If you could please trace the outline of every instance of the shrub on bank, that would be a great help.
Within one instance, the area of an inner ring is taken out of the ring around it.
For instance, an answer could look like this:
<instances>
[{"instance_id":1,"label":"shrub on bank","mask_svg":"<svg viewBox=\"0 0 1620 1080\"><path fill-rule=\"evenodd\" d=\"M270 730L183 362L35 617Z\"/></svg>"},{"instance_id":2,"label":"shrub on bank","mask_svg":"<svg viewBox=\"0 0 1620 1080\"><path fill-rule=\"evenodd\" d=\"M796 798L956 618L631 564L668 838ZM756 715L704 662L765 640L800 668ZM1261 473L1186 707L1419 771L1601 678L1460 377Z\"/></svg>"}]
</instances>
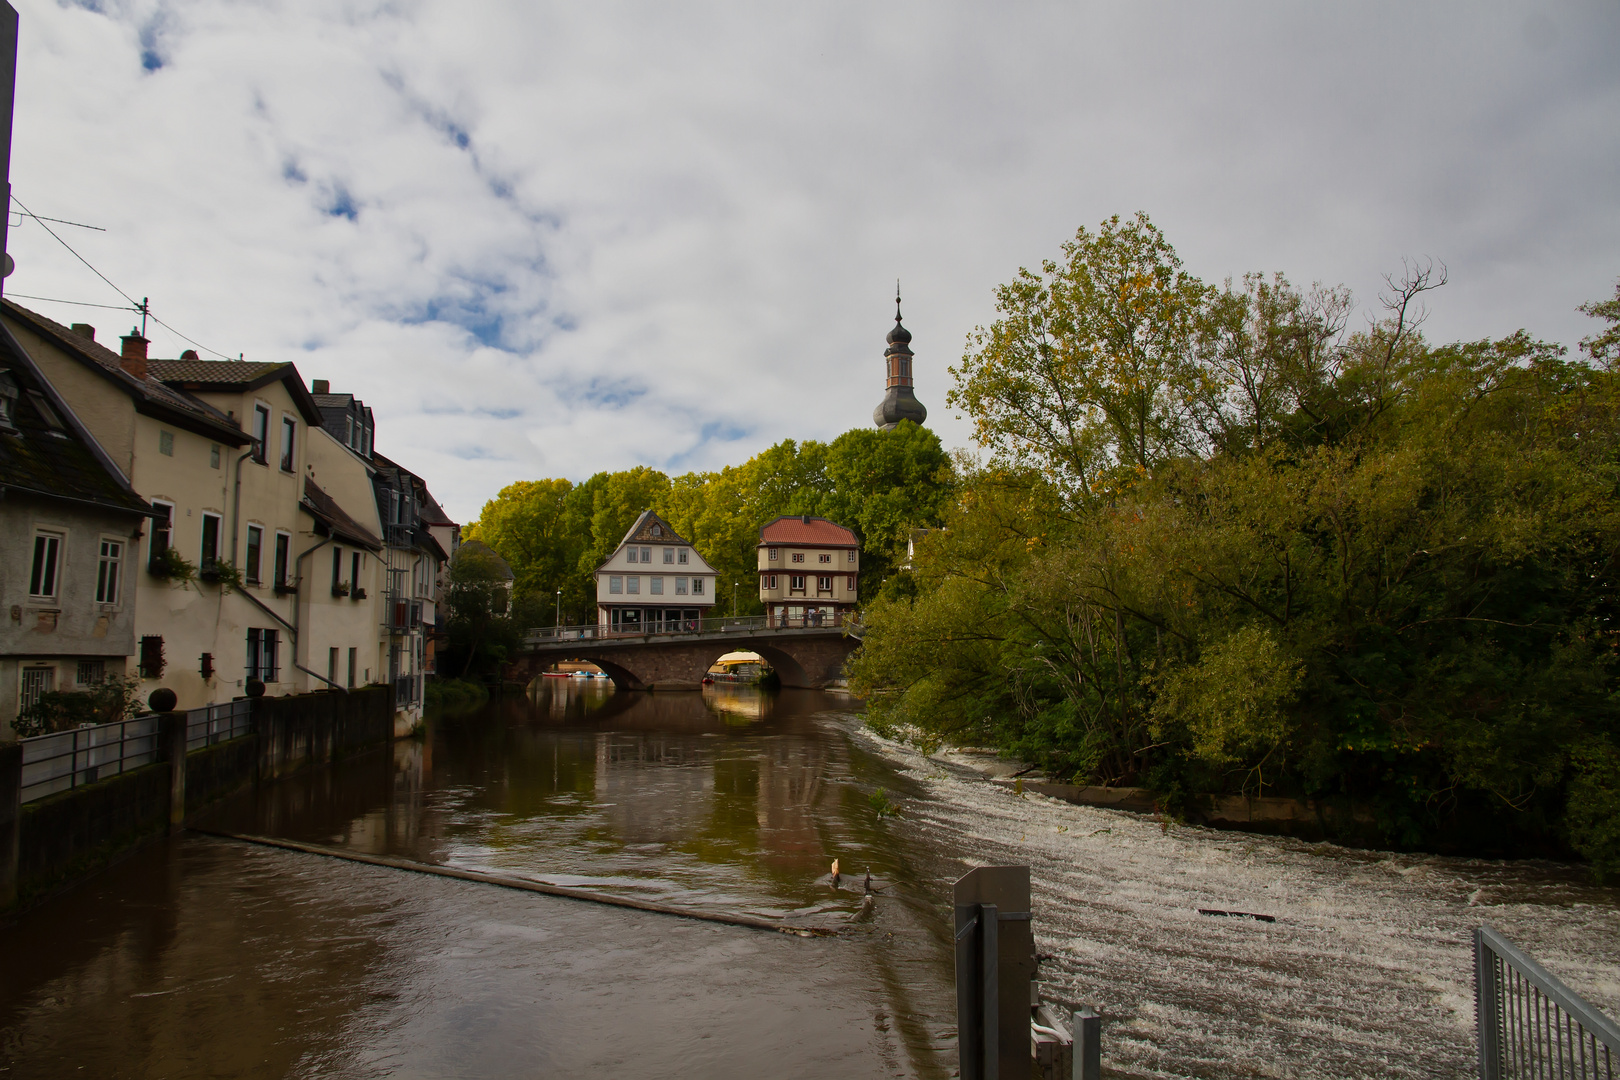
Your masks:
<instances>
[{"instance_id":1,"label":"shrub on bank","mask_svg":"<svg viewBox=\"0 0 1620 1080\"><path fill-rule=\"evenodd\" d=\"M428 683L425 690L425 707L429 712L454 714L470 711L485 703L489 696L488 692L481 684L457 679L435 679Z\"/></svg>"}]
</instances>

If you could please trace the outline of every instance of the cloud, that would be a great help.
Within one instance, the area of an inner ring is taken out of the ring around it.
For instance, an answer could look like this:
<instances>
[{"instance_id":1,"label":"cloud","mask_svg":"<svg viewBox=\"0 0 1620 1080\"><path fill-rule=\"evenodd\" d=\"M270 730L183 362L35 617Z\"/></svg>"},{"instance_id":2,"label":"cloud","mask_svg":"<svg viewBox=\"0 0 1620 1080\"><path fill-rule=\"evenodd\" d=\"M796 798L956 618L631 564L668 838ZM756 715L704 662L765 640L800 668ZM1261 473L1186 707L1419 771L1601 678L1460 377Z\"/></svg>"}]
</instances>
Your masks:
<instances>
[{"instance_id":1,"label":"cloud","mask_svg":"<svg viewBox=\"0 0 1620 1080\"><path fill-rule=\"evenodd\" d=\"M1214 280L1256 269L1351 286L1371 314L1382 274L1410 255L1444 259L1452 273L1426 330L1436 338L1531 332L1572 343L1589 330L1574 306L1608 294L1619 271L1620 75L1609 56L1620 22L1613 4L1571 4L1532 13L1507 5L1227 6L1215 11L1168 4L983 7L945 4L762 6L480 5L374 0L90 0L30 7L23 15L12 182L35 212L107 227L63 233L94 265L184 334L232 356L287 360L362 397L377 411L379 448L424 475L452 514L466 521L506 482L645 464L680 470L733 463L782 438L825 438L867 422L882 393L882 353L895 277L902 279L929 421L952 446L970 439L943 399L968 332L993 318L993 286L1056 252L1077 226L1145 208L1198 275ZM13 231L11 291L113 304L120 299L32 222ZM39 304L62 320L118 320L112 313ZM156 355L189 347L155 330Z\"/></svg>"}]
</instances>

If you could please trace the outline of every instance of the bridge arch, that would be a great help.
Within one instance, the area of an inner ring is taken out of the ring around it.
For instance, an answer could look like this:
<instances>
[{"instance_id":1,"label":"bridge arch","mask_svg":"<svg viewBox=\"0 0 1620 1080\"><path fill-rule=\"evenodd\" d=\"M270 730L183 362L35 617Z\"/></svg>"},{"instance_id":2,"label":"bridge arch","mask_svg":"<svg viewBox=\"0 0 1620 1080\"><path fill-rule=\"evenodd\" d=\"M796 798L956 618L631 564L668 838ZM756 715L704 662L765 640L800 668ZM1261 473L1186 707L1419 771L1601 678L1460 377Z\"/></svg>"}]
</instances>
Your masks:
<instances>
[{"instance_id":1,"label":"bridge arch","mask_svg":"<svg viewBox=\"0 0 1620 1080\"><path fill-rule=\"evenodd\" d=\"M714 660L728 651L752 651L762 656L777 673L784 687L821 688L842 677L843 663L860 642L835 628L742 628L708 632L562 641L535 639L508 665L508 677L526 682L558 660L589 661L604 670L620 689L697 689Z\"/></svg>"}]
</instances>

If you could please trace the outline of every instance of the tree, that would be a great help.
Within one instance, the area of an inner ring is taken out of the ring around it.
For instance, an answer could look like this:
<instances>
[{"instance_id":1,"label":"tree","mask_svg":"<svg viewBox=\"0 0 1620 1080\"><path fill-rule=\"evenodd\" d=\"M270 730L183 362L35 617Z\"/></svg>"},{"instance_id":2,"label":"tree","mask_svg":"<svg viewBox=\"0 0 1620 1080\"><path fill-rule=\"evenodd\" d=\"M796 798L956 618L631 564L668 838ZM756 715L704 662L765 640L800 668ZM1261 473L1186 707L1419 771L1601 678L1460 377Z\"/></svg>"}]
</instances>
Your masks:
<instances>
[{"instance_id":1,"label":"tree","mask_svg":"<svg viewBox=\"0 0 1620 1080\"><path fill-rule=\"evenodd\" d=\"M473 546L463 546L450 563L447 602L449 610L446 668L458 671L458 677L497 674L517 645L519 631L510 616L510 586L493 552Z\"/></svg>"}]
</instances>

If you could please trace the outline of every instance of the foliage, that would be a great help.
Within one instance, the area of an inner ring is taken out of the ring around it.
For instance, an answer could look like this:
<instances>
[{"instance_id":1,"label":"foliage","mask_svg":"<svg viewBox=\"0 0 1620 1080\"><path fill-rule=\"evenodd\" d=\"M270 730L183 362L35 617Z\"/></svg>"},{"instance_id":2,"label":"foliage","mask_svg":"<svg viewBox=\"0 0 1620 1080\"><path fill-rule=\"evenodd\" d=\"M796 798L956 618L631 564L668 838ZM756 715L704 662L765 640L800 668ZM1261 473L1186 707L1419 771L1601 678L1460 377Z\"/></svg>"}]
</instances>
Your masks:
<instances>
[{"instance_id":1,"label":"foliage","mask_svg":"<svg viewBox=\"0 0 1620 1080\"><path fill-rule=\"evenodd\" d=\"M453 716L472 711L489 700L488 690L479 683L464 680L435 678L427 682L424 694L424 703L427 711L439 715Z\"/></svg>"},{"instance_id":2,"label":"foliage","mask_svg":"<svg viewBox=\"0 0 1620 1080\"><path fill-rule=\"evenodd\" d=\"M548 626L560 615L563 625L595 620L595 570L614 551L642 511L651 507L669 522L717 572L717 608L729 610L734 581L738 613L759 614L757 546L761 526L783 514L823 516L854 529L862 540L862 596L876 595L883 580L893 574L912 528L940 524L952 482L952 464L933 433L906 421L893 431L854 429L827 443L785 440L740 465L671 477L647 468L597 474L577 486L564 479L519 482L504 488L463 535L481 540L508 561L515 575L514 616L521 625Z\"/></svg>"},{"instance_id":3,"label":"foliage","mask_svg":"<svg viewBox=\"0 0 1620 1080\"><path fill-rule=\"evenodd\" d=\"M243 571L227 560L218 559L199 572L199 576L219 586L222 593L242 591L245 586Z\"/></svg>"},{"instance_id":4,"label":"foliage","mask_svg":"<svg viewBox=\"0 0 1620 1080\"><path fill-rule=\"evenodd\" d=\"M190 562L174 547L168 546L151 558L148 568L150 573L159 578L186 588L196 578L197 566Z\"/></svg>"},{"instance_id":5,"label":"foliage","mask_svg":"<svg viewBox=\"0 0 1620 1080\"><path fill-rule=\"evenodd\" d=\"M86 691L54 691L43 694L36 703L17 717L12 726L18 737L27 737L67 730L89 724L112 723L138 715L140 679L136 677L124 679L110 677Z\"/></svg>"},{"instance_id":6,"label":"foliage","mask_svg":"<svg viewBox=\"0 0 1620 1080\"><path fill-rule=\"evenodd\" d=\"M1614 298L1604 301L1595 301L1581 306L1578 310L1608 323L1605 329L1582 340L1581 347L1595 362L1611 366L1620 361L1620 281L1616 282Z\"/></svg>"},{"instance_id":7,"label":"foliage","mask_svg":"<svg viewBox=\"0 0 1620 1080\"><path fill-rule=\"evenodd\" d=\"M1620 570L1620 376L1525 335L1433 347L1419 334L1424 294L1444 283L1444 271L1415 265L1390 283L1381 318L1352 330L1343 289L1296 290L1281 275L1210 288L1185 276L1164 240L1142 216L1081 234L1041 276L1025 273L998 294L999 320L972 339L951 400L971 413L990 460L962 468L945 529L921 543L910 596L896 591L872 603L851 678L876 723L933 739L998 745L1086 783L1140 783L1167 792L1345 797L1373 804L1386 843L1488 852L1579 850L1599 868L1620 866L1615 598Z\"/></svg>"},{"instance_id":8,"label":"foliage","mask_svg":"<svg viewBox=\"0 0 1620 1080\"><path fill-rule=\"evenodd\" d=\"M450 564L446 602L448 607L448 643L439 658L444 670L455 672L464 679L470 674L497 674L518 644L519 631L510 615L509 587L496 556L491 551L463 545Z\"/></svg>"}]
</instances>

